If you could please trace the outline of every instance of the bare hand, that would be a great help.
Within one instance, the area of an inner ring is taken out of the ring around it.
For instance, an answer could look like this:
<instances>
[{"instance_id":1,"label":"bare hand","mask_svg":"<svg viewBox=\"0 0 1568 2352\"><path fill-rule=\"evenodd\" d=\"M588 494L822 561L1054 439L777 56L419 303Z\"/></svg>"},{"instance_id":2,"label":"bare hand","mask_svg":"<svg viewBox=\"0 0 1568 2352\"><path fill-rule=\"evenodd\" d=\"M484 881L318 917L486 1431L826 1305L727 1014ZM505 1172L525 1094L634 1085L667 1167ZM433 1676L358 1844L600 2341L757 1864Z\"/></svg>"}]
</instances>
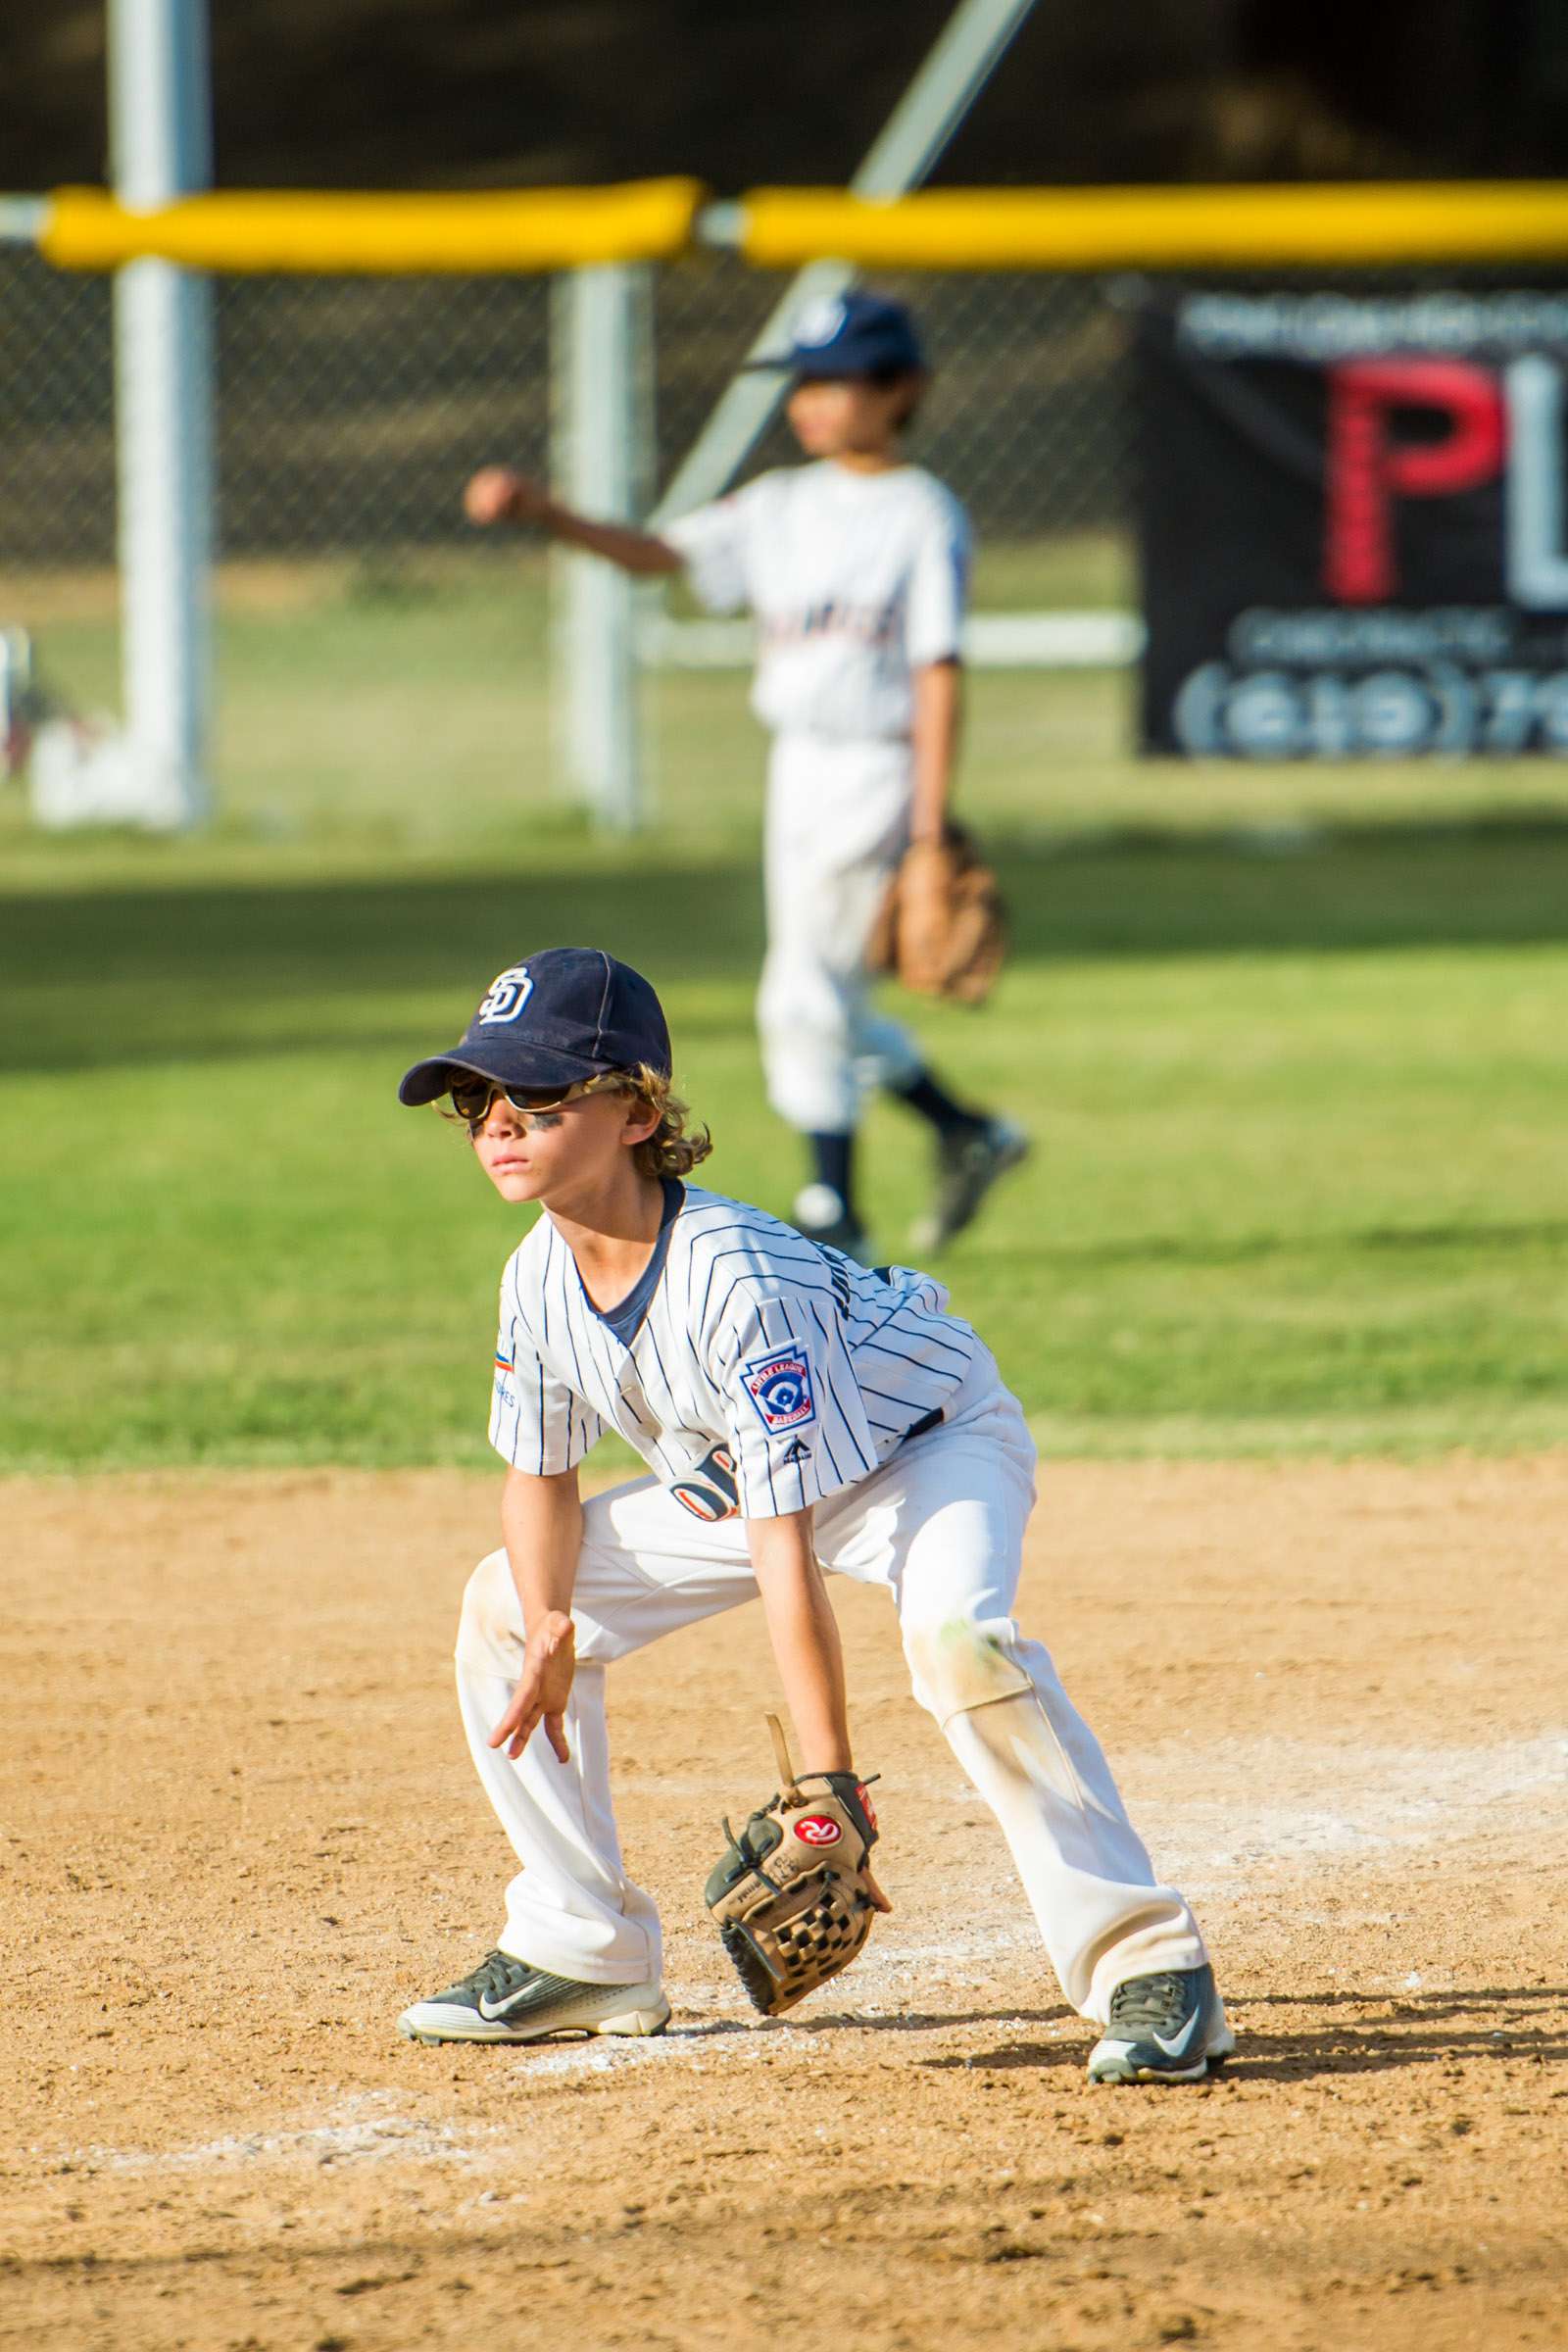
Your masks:
<instances>
[{"instance_id":1,"label":"bare hand","mask_svg":"<svg viewBox=\"0 0 1568 2352\"><path fill-rule=\"evenodd\" d=\"M533 1731L543 1722L546 1736L560 1762L570 1761L564 1724L564 1712L573 1685L575 1663L573 1623L568 1615L553 1610L528 1638L523 1669L506 1712L488 1739L491 1748L504 1747L511 1760L519 1758Z\"/></svg>"},{"instance_id":2,"label":"bare hand","mask_svg":"<svg viewBox=\"0 0 1568 2352\"><path fill-rule=\"evenodd\" d=\"M546 485L508 466L496 465L483 467L473 474L464 492L464 509L469 522L486 527L505 520L520 523L539 520L551 503Z\"/></svg>"}]
</instances>

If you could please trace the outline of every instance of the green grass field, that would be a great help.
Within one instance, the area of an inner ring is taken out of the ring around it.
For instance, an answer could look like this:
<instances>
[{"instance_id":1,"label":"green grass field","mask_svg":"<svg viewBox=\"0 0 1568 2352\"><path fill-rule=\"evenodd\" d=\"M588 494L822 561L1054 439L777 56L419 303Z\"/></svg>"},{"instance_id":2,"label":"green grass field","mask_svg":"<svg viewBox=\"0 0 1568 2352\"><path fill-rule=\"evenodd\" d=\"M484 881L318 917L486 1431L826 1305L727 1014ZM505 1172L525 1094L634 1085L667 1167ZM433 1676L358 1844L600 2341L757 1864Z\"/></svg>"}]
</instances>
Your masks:
<instances>
[{"instance_id":1,"label":"green grass field","mask_svg":"<svg viewBox=\"0 0 1568 2352\"><path fill-rule=\"evenodd\" d=\"M393 1101L404 1064L457 1033L488 974L531 947L594 939L645 966L667 997L685 1086L716 1133L713 1184L784 1208L796 1184L795 1152L763 1107L749 1016L761 920L756 859L761 752L738 676L663 677L648 698L661 824L638 844L593 842L549 786L540 572L516 562L369 580L299 579L237 596L223 622L222 818L192 842L35 837L15 801L0 811L5 1342L0 1454L9 1467L483 1460L494 1283L515 1230L447 1127ZM1017 953L993 1008L917 1015L937 1062L1030 1125L1038 1153L944 1269L1053 1449L1104 1454L1517 1449L1568 1435L1563 1083L1568 924L1568 778L1547 764L1191 769L1130 760L1123 680L978 676L964 797L1001 861L1016 915ZM925 1184L923 1139L879 1106L865 1148L880 1246L893 1255ZM38 625L46 660L86 695L112 693L114 630L101 612L66 609ZM996 570L993 601L1029 602L1039 570Z\"/></svg>"}]
</instances>

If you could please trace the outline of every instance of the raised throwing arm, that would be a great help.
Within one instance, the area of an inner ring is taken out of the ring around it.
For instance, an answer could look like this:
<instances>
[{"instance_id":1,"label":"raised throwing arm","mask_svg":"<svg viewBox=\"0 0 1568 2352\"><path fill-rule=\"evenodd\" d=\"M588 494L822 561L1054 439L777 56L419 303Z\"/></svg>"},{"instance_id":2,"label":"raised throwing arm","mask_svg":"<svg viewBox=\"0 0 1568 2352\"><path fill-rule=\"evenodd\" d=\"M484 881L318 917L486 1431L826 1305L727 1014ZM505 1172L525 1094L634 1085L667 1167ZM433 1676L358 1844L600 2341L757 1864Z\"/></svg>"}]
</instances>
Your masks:
<instances>
[{"instance_id":1,"label":"raised throwing arm","mask_svg":"<svg viewBox=\"0 0 1568 2352\"><path fill-rule=\"evenodd\" d=\"M489 466L472 475L463 497L467 519L483 528L506 522L522 527L534 526L553 539L600 557L636 575L651 576L671 575L684 569L684 558L663 539L629 525L591 519L555 501L547 486L505 466Z\"/></svg>"}]
</instances>

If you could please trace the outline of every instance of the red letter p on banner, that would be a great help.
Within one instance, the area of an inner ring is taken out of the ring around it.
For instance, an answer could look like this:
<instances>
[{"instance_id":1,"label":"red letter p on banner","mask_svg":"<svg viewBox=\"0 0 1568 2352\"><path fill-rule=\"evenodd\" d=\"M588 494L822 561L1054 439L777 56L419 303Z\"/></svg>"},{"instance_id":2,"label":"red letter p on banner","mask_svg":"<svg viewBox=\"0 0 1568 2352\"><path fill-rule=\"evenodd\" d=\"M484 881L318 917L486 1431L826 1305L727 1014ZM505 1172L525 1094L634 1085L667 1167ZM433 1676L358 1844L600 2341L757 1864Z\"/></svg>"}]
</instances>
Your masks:
<instances>
[{"instance_id":1,"label":"red letter p on banner","mask_svg":"<svg viewBox=\"0 0 1568 2352\"><path fill-rule=\"evenodd\" d=\"M1506 435L1504 404L1495 378L1480 366L1452 359L1405 358L1344 362L1328 370L1325 586L1332 597L1346 604L1375 604L1396 592L1391 504L1396 497L1435 497L1466 491L1495 477L1502 466ZM1451 429L1439 440L1398 445L1388 429L1391 411L1415 408L1446 415Z\"/></svg>"}]
</instances>

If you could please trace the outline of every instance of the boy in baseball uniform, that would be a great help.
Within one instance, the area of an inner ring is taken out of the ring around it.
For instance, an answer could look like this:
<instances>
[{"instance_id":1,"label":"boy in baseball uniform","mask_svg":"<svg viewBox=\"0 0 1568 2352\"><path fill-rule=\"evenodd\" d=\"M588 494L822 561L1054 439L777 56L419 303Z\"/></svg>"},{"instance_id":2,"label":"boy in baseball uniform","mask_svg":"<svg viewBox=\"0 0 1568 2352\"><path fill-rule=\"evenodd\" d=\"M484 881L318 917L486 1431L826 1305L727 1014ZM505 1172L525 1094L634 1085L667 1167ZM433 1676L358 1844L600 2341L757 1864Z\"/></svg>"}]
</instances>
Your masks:
<instances>
[{"instance_id":1,"label":"boy in baseball uniform","mask_svg":"<svg viewBox=\"0 0 1568 2352\"><path fill-rule=\"evenodd\" d=\"M1071 1705L1045 1651L1012 1619L1036 1454L1023 1419L989 1351L931 1278L902 1266L871 1270L760 1210L686 1181L709 1148L670 1092L671 1051L663 1014L648 981L598 950L559 949L532 956L496 976L459 1044L415 1064L398 1090L405 1103L447 1102L502 1198L542 1210L503 1274L490 1437L506 1463L502 1546L479 1564L466 1589L456 1650L460 1706L476 1771L518 1859L495 1950L462 1983L411 2006L399 2025L416 2041L531 2041L562 2031L650 2034L666 2024L658 1910L623 1868L612 1798L605 1686L615 1661L668 1632L760 1595L808 1769L856 1793L839 1649L821 1571L886 1588L896 1606L913 1689L1002 1826L1066 1997L1102 2030L1089 2065L1095 2081L1197 2080L1234 2045L1197 1922L1180 1892L1157 1882L1093 1734ZM648 1475L583 1501L578 1469L600 1434L612 1427L643 1456Z\"/></svg>"},{"instance_id":2,"label":"boy in baseball uniform","mask_svg":"<svg viewBox=\"0 0 1568 2352\"><path fill-rule=\"evenodd\" d=\"M855 1142L866 1073L934 1131L937 1180L931 1208L913 1235L917 1249L938 1250L970 1223L992 1184L1029 1149L1019 1128L955 1097L903 1027L873 1011L865 956L875 915L906 847L942 839L954 775L961 706L960 639L971 561L964 511L945 485L902 457L902 440L927 380L914 321L903 305L860 291L809 307L795 326L788 416L809 464L773 471L653 534L586 518L556 503L543 486L502 466L485 467L467 484L465 509L475 523L526 523L641 575L684 573L711 612L752 611L760 627L753 709L772 736L765 822L764 890L768 938L757 1008L769 1100L806 1141L809 1178L793 1205L799 1229L859 1257L868 1249L856 1187Z\"/></svg>"}]
</instances>

